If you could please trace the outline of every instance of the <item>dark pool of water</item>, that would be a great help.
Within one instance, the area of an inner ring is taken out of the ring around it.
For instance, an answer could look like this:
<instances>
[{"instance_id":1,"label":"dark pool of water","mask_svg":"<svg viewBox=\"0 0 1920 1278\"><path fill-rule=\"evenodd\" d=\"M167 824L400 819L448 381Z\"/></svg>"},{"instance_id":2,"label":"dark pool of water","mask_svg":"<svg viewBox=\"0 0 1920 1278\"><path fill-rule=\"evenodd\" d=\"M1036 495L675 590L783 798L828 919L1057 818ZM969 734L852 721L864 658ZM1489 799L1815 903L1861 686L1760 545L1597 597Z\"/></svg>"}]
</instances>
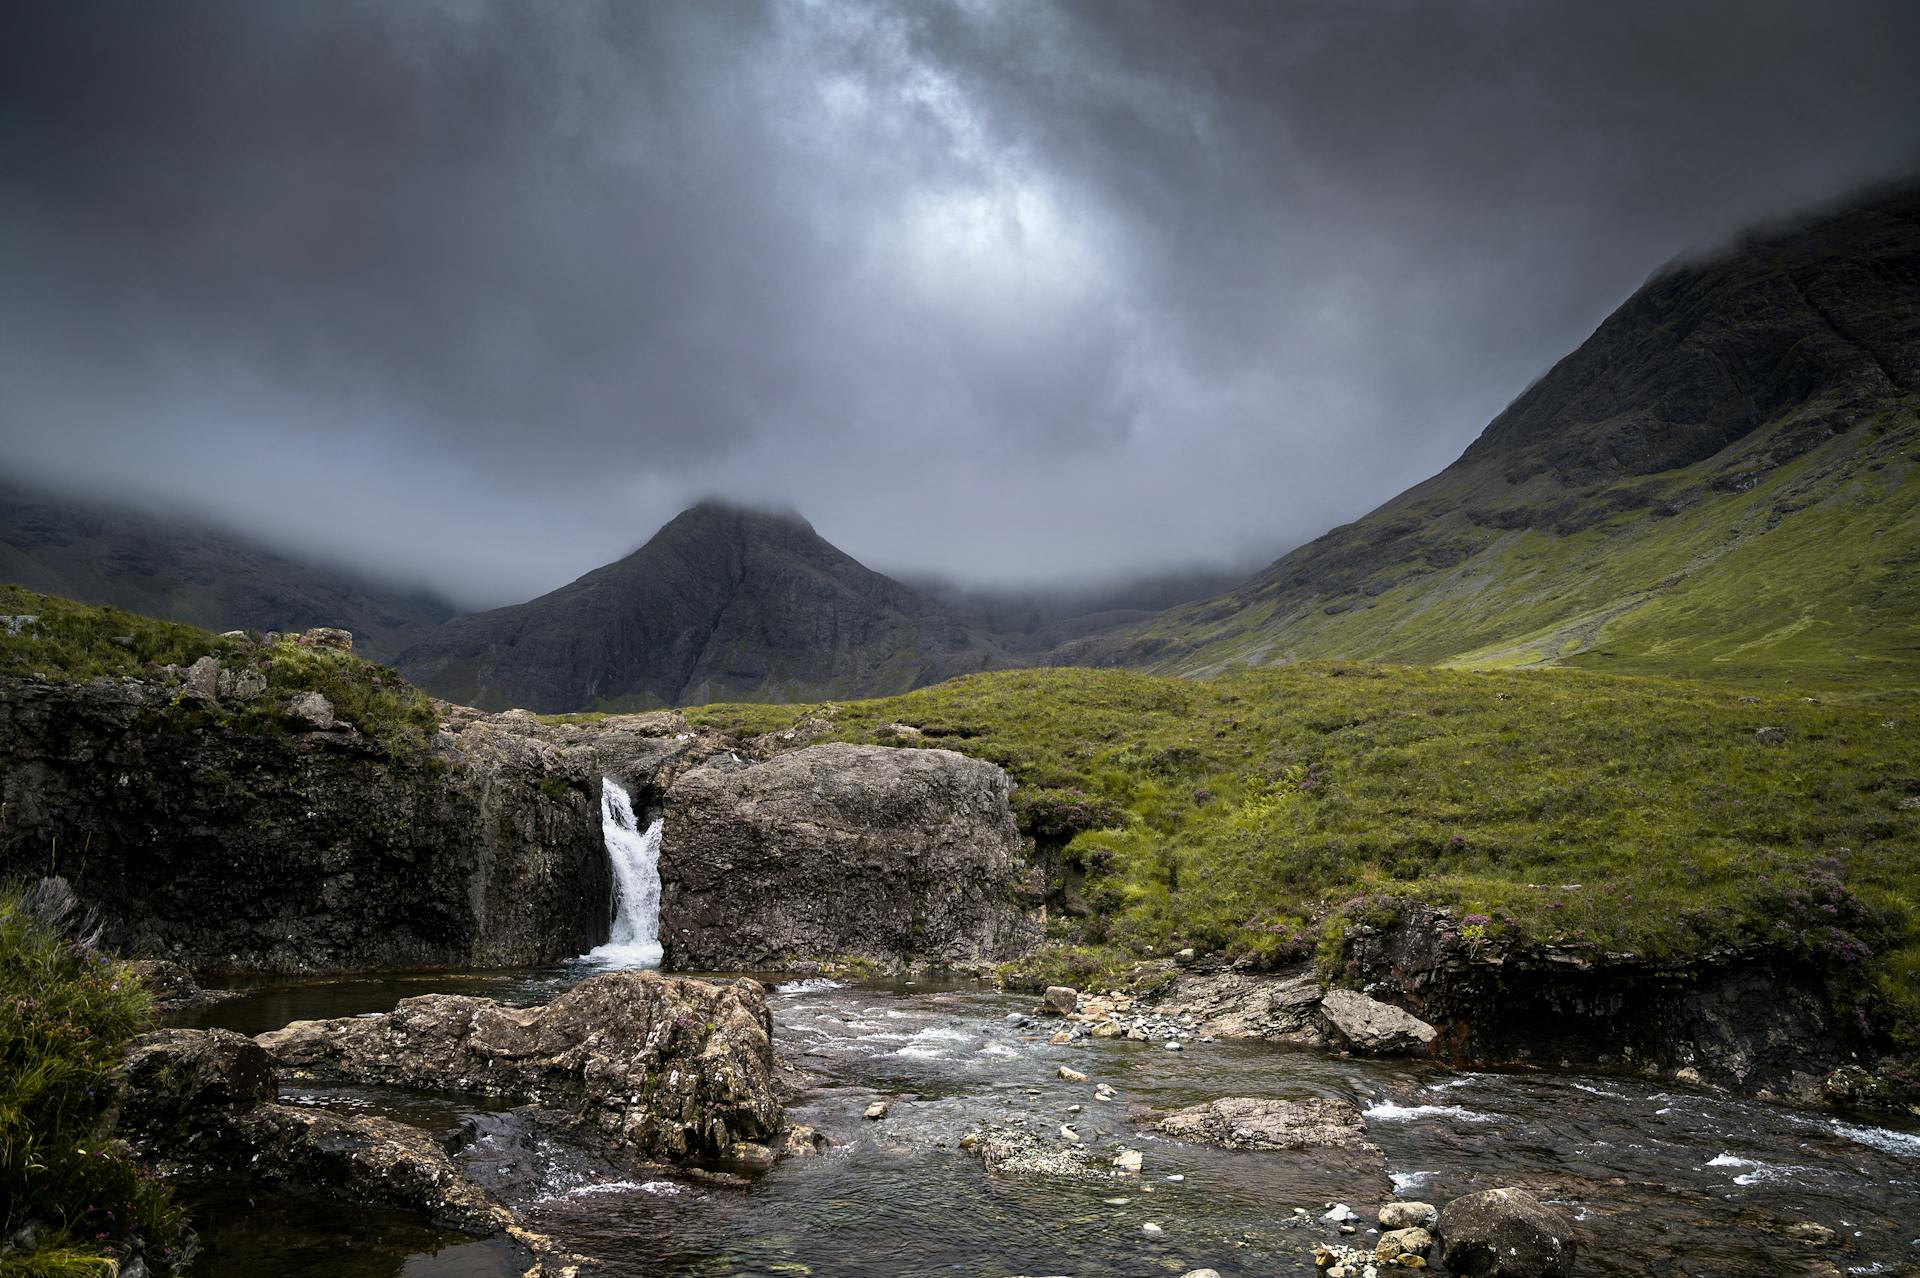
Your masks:
<instances>
[{"instance_id":1,"label":"dark pool of water","mask_svg":"<svg viewBox=\"0 0 1920 1278\"><path fill-rule=\"evenodd\" d=\"M809 982L783 987L772 997L777 1033L822 1080L792 1112L836 1141L823 1158L787 1161L745 1190L556 1163L543 1181L514 1190L532 1226L605 1263L608 1277L670 1275L1167 1275L1206 1265L1229 1278L1312 1273L1313 1244L1336 1237L1325 1224L1293 1225L1291 1209L1347 1200L1362 1213L1389 1193L1441 1202L1476 1189L1519 1183L1567 1206L1589 1238L1577 1271L1590 1275L1727 1275L1901 1272L1920 1263L1920 1135L1640 1080L1571 1074L1460 1073L1241 1043L1190 1043L1182 1053L1125 1041L1049 1046L1043 1024L1008 1021L1032 1002L979 987L900 983L842 988ZM1317 1155L1230 1153L1156 1139L1144 1130L1147 1112L1227 1095L1349 1097L1363 1106L1387 1171ZM254 1032L303 1017L378 1011L431 988L537 1002L585 973L574 967L527 973L277 984L209 1010L200 1021ZM1092 1184L990 1177L956 1144L982 1122L1019 1123L1051 1135L1069 1121L1089 1147L1146 1151L1144 1175ZM286 1257L280 1217L227 1214L203 1274L224 1278L308 1272ZM399 1234L342 1256L353 1274L492 1273L499 1256ZM363 1089L289 1088L315 1103L379 1108L433 1127L486 1110L482 1105ZM1816 1249L1768 1230L1807 1219L1837 1230L1839 1243ZM318 1218L298 1250L303 1257L348 1245L330 1222ZM1063 1062L1117 1089L1111 1104L1055 1076ZM873 1098L890 1100L889 1118L869 1123L859 1116Z\"/></svg>"}]
</instances>

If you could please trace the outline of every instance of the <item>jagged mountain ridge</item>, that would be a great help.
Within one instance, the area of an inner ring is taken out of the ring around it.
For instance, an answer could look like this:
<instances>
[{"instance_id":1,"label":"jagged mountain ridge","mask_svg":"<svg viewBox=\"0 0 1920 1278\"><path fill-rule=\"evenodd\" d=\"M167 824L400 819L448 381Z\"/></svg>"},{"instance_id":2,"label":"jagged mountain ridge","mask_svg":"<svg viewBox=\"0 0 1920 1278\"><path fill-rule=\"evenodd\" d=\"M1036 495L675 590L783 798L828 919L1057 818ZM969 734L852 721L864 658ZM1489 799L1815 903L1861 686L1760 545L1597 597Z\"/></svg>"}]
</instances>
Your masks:
<instances>
[{"instance_id":1,"label":"jagged mountain ridge","mask_svg":"<svg viewBox=\"0 0 1920 1278\"><path fill-rule=\"evenodd\" d=\"M490 709L521 707L543 712L641 708L730 700L798 701L899 692L954 675L1007 665L1011 659L992 638L901 583L868 569L824 540L797 514L777 514L709 500L681 513L634 553L530 602L457 618L401 655L398 666L409 679L441 696Z\"/></svg>"},{"instance_id":2,"label":"jagged mountain ridge","mask_svg":"<svg viewBox=\"0 0 1920 1278\"><path fill-rule=\"evenodd\" d=\"M300 560L239 535L201 523L158 515L114 503L65 497L0 479L0 579L32 590L195 625L216 632L236 628L264 631L333 626L353 631L359 650L376 660L389 660L456 614L452 605L428 592L401 588L347 571Z\"/></svg>"},{"instance_id":3,"label":"jagged mountain ridge","mask_svg":"<svg viewBox=\"0 0 1920 1278\"><path fill-rule=\"evenodd\" d=\"M1723 255L1674 267L1651 280L1489 426L1452 466L1365 516L1295 550L1232 591L1116 633L1062 646L1052 658L1062 664L1129 665L1190 674L1301 657L1348 657L1478 665L1574 664L1636 672L1741 673L1788 667L1851 672L1920 668L1920 469L1920 184L1887 189L1793 227L1754 234Z\"/></svg>"}]
</instances>

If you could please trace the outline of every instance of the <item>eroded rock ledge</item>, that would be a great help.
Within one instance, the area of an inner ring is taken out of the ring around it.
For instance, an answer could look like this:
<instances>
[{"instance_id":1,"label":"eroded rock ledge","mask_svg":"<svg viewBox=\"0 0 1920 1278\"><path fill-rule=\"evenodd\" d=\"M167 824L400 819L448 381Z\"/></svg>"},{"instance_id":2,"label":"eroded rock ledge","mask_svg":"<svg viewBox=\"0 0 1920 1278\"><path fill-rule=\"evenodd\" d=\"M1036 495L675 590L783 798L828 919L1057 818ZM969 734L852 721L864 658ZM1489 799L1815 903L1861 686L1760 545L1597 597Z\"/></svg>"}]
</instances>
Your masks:
<instances>
[{"instance_id":1,"label":"eroded rock ledge","mask_svg":"<svg viewBox=\"0 0 1920 1278\"><path fill-rule=\"evenodd\" d=\"M483 998L435 994L405 1000L385 1015L299 1022L256 1039L283 1071L300 1078L373 1083L508 1097L540 1107L596 1134L606 1146L652 1160L734 1156L738 1144L768 1142L781 1124L770 1020L763 987L751 980L715 983L642 972L613 972L587 979L544 1006L514 1009Z\"/></svg>"}]
</instances>

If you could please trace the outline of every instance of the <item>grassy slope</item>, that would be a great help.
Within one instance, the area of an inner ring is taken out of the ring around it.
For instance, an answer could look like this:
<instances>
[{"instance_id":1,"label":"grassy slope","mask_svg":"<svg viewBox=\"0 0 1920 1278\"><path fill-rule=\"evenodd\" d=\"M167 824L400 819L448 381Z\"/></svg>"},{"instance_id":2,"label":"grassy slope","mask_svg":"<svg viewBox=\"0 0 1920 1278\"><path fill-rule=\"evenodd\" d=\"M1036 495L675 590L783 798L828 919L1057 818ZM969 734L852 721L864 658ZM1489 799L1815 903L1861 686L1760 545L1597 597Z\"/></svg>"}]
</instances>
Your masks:
<instances>
[{"instance_id":1,"label":"grassy slope","mask_svg":"<svg viewBox=\"0 0 1920 1278\"><path fill-rule=\"evenodd\" d=\"M187 666L204 656L214 656L228 669L252 668L265 676L266 694L245 704L198 708L219 722L251 731L280 731L283 703L295 693L317 691L333 704L337 716L392 753L403 754L426 748L439 721L431 700L388 669L333 649L304 646L289 636L267 646L244 639L226 639L191 626L39 594L14 586L0 586L0 678L16 675L73 682L104 677L160 678L164 666Z\"/></svg>"},{"instance_id":2,"label":"grassy slope","mask_svg":"<svg viewBox=\"0 0 1920 1278\"><path fill-rule=\"evenodd\" d=\"M1360 897L1413 896L1490 915L1490 932L1682 958L1726 945L1763 942L1834 963L1910 1011L1919 964L1920 722L1911 693L1823 690L1818 699L1727 684L1607 676L1569 670L1480 672L1313 663L1192 681L1117 671L1015 671L972 676L897 697L832 706L833 739L895 742L894 722L923 727L920 744L952 747L1008 767L1027 826L1106 824L1074 835L1059 867L1097 912L1090 920L1060 922L1056 939L1162 952L1186 944L1273 956L1302 953L1336 936ZM734 704L691 711L696 721L743 734L790 726L810 710ZM1759 727L1785 728L1785 744L1763 744Z\"/></svg>"},{"instance_id":3,"label":"grassy slope","mask_svg":"<svg viewBox=\"0 0 1920 1278\"><path fill-rule=\"evenodd\" d=\"M1446 473L1397 500L1349 533L1357 540L1382 521L1419 520L1419 534L1400 539L1370 564L1367 587L1350 593L1257 600L1244 611L1210 618L1201 608L1169 612L1140 633L1175 650L1153 664L1172 673L1209 673L1232 665L1357 654L1384 660L1476 666L1571 665L1620 672L1751 679L1792 671L1842 678L1914 679L1920 667L1920 418L1901 410L1861 425L1782 465L1761 471L1768 449L1800 423L1786 420L1710 460L1679 470L1596 487L1581 496L1592 508L1629 500L1639 505L1567 534L1548 527L1504 529L1484 521L1543 498L1552 482L1542 477L1490 501L1482 495L1495 485L1475 470ZM1745 482L1745 492L1714 486Z\"/></svg>"}]
</instances>

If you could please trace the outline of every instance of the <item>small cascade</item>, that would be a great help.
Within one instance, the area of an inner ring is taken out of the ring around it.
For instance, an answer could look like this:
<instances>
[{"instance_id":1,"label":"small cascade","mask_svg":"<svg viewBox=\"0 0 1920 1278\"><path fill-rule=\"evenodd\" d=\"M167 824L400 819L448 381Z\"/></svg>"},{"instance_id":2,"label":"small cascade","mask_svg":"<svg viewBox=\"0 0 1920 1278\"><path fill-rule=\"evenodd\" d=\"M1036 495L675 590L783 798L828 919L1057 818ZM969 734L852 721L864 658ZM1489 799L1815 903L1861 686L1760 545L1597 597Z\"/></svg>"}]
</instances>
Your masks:
<instances>
[{"instance_id":1,"label":"small cascade","mask_svg":"<svg viewBox=\"0 0 1920 1278\"><path fill-rule=\"evenodd\" d=\"M663 952L658 937L661 886L658 865L664 822L657 817L642 832L633 811L629 793L611 778L603 778L601 801L603 834L615 881L615 915L608 942L592 950L586 957L610 968L658 968Z\"/></svg>"}]
</instances>

